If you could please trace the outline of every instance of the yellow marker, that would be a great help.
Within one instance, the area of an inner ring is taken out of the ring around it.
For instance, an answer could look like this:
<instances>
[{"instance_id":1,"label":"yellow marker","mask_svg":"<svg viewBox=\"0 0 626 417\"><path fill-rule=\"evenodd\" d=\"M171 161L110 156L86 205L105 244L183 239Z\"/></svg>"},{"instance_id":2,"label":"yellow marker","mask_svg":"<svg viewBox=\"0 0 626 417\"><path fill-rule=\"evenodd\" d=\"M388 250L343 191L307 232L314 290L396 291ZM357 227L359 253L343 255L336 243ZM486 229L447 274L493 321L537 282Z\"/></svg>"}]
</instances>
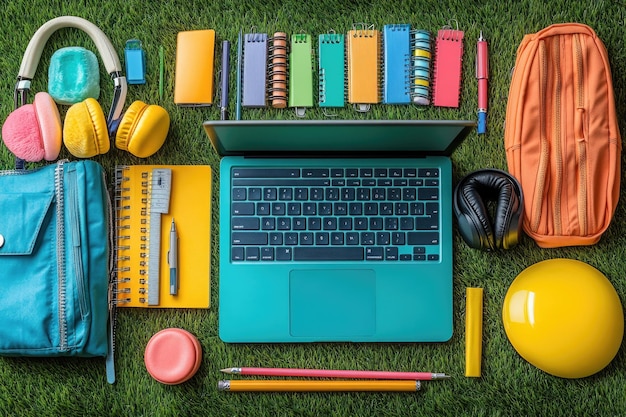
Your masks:
<instances>
[{"instance_id":1,"label":"yellow marker","mask_svg":"<svg viewBox=\"0 0 626 417\"><path fill-rule=\"evenodd\" d=\"M465 377L481 377L482 343L483 311L483 288L466 288L466 296L465 347L465 358L466 362Z\"/></svg>"},{"instance_id":2,"label":"yellow marker","mask_svg":"<svg viewBox=\"0 0 626 417\"><path fill-rule=\"evenodd\" d=\"M402 380L332 380L328 381L322 380L223 380L218 382L218 391L247 392L334 392L363 391L388 392L392 391L397 392L403 391L410 392L418 391L421 387L420 381Z\"/></svg>"}]
</instances>

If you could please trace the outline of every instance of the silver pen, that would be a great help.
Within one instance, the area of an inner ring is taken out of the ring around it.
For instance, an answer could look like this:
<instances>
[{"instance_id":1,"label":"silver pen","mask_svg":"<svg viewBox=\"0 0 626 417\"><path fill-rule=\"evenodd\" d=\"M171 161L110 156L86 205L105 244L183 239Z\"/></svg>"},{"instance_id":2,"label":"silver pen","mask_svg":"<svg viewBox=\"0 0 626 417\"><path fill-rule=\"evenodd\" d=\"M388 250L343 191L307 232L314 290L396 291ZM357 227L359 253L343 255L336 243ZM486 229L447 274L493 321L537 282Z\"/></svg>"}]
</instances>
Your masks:
<instances>
[{"instance_id":1,"label":"silver pen","mask_svg":"<svg viewBox=\"0 0 626 417\"><path fill-rule=\"evenodd\" d=\"M179 285L178 276L178 237L177 233L174 219L172 219L170 233L170 244L168 254L168 262L170 270L170 295L177 295Z\"/></svg>"}]
</instances>

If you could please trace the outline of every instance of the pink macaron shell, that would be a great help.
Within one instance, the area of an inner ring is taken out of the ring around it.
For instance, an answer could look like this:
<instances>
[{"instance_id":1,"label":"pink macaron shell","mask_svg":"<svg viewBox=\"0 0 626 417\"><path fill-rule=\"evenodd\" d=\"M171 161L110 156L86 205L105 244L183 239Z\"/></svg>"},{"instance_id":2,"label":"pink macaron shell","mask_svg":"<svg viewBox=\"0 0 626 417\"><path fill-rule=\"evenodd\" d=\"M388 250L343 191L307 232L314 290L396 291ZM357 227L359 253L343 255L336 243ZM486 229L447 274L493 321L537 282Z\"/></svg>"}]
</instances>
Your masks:
<instances>
[{"instance_id":1,"label":"pink macaron shell","mask_svg":"<svg viewBox=\"0 0 626 417\"><path fill-rule=\"evenodd\" d=\"M60 152L62 141L61 117L55 102L49 94L44 92L40 92L36 94L33 102L41 133L41 138L45 155L44 158L49 161L56 160Z\"/></svg>"},{"instance_id":2,"label":"pink macaron shell","mask_svg":"<svg viewBox=\"0 0 626 417\"><path fill-rule=\"evenodd\" d=\"M18 108L9 114L2 127L2 136L5 144L10 151L17 157L29 162L41 161L45 157L45 152L43 148L42 141L34 106L31 104L27 104Z\"/></svg>"},{"instance_id":3,"label":"pink macaron shell","mask_svg":"<svg viewBox=\"0 0 626 417\"><path fill-rule=\"evenodd\" d=\"M196 337L190 333L182 329L176 328L168 328L161 331L152 336L145 349L144 358L146 368L150 375L156 380L162 383L170 385L179 384L188 380L197 372L201 362L202 353L200 344Z\"/></svg>"}]
</instances>

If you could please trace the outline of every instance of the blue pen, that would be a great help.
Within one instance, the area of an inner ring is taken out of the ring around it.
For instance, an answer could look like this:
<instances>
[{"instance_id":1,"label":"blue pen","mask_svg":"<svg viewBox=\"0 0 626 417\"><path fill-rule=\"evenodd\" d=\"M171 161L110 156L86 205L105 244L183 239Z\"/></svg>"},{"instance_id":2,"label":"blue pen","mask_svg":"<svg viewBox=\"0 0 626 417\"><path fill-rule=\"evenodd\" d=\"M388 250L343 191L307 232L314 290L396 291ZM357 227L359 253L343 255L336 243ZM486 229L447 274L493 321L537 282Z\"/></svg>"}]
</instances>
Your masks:
<instances>
[{"instance_id":1,"label":"blue pen","mask_svg":"<svg viewBox=\"0 0 626 417\"><path fill-rule=\"evenodd\" d=\"M170 233L170 245L168 253L168 262L170 269L170 295L177 295L179 285L178 278L178 238L175 224L174 219L172 219Z\"/></svg>"}]
</instances>

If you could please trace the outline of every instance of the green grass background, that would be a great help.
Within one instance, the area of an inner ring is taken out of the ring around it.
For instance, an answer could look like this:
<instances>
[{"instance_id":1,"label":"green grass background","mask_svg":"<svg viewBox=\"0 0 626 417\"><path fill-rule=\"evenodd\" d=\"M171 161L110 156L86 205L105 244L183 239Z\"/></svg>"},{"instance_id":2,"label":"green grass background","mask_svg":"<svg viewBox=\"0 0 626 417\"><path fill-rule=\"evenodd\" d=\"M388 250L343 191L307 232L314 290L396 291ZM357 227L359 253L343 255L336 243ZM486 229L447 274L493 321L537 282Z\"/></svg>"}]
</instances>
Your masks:
<instances>
[{"instance_id":1,"label":"green grass background","mask_svg":"<svg viewBox=\"0 0 626 417\"><path fill-rule=\"evenodd\" d=\"M161 104L170 112L172 123L166 145L154 156L143 161L116 150L96 158L111 174L115 164L211 164L214 168L211 310L185 311L125 309L118 314L116 362L117 384L106 384L103 359L0 359L0 415L33 416L59 415L172 416L269 416L296 415L311 416L482 415L486 416L551 415L624 415L626 411L626 359L623 348L607 368L589 378L570 380L550 376L524 361L508 342L501 321L502 301L513 278L527 266L544 259L563 257L583 260L607 274L623 302L626 298L626 210L622 199L611 226L597 246L541 250L527 237L515 250L492 254L469 249L455 231L454 306L454 336L449 342L436 344L253 344L231 345L220 342L217 332L218 316L218 158L201 129L202 120L219 118L218 108L180 109L173 104L176 35L178 31L209 28L217 30L218 43L225 38L233 42L233 63L238 31L305 33L346 32L355 23L365 22L379 28L388 23L405 23L434 32L448 23L466 31L460 109L425 108L378 105L364 115L347 107L336 113L339 119L476 119L475 42L482 29L490 48L490 105L488 134L479 136L473 131L453 155L455 182L468 172L485 167L506 168L503 140L503 129L510 76L518 46L524 34L535 32L553 23L577 21L591 25L606 44L612 67L621 132L626 132L626 4L623 0L571 1L564 0L478 1L462 0L382 1L308 1L190 0L151 2L137 0L115 1L8 0L0 4L0 116L3 120L13 108L13 89L23 52L32 34L47 20L62 15L77 15L96 23L111 39L121 57L126 39L140 38L147 53L147 85L129 87L127 104L135 100ZM217 380L223 378L218 369L231 366L259 366L438 371L453 375L450 380L425 383L420 393L225 393L216 391ZM193 379L179 386L165 386L150 378L143 365L143 350L151 335L166 327L183 327L198 336L204 352L201 368ZM485 289L482 378L464 378L464 349L465 287L478 286ZM95 49L84 33L69 29L55 33L45 48L32 91L46 90L47 70L51 54L60 47L79 45ZM296 119L292 110L243 110L243 119ZM158 47L163 45L166 58L165 96L160 101L158 91ZM101 104L108 111L112 89L101 63ZM0 168L13 167L13 157L0 145ZM306 112L309 119L325 118L318 107ZM230 113L234 114L234 96L232 92ZM234 92L234 69L231 70L231 87ZM217 68L222 58L216 53Z\"/></svg>"}]
</instances>

